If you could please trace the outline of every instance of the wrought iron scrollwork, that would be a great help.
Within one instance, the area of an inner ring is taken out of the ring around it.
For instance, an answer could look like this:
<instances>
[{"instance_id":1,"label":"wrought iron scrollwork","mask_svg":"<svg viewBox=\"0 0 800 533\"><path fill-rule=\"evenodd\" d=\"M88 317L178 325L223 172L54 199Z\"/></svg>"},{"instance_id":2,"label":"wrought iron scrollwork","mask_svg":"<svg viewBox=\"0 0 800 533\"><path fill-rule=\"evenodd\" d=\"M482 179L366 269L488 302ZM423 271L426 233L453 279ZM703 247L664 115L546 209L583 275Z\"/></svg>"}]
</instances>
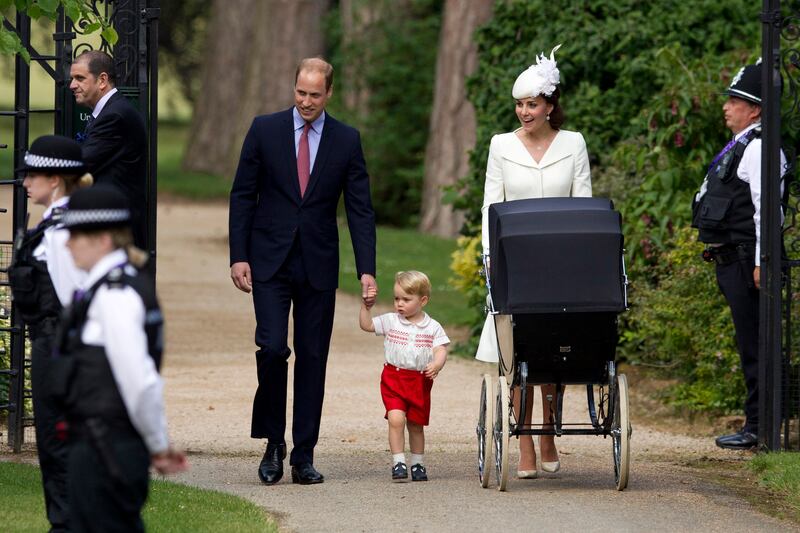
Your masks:
<instances>
[{"instance_id":1,"label":"wrought iron scrollwork","mask_svg":"<svg viewBox=\"0 0 800 533\"><path fill-rule=\"evenodd\" d=\"M134 86L137 82L138 39L141 13L139 0L92 0L89 4L92 13L96 18L108 20L119 36L119 41L113 46L98 34L92 33L87 33L87 27L93 22L84 17L77 21L72 21L72 28L75 33L84 37L84 41L74 46L73 59L77 58L81 53L90 50L101 50L112 56L117 70L117 85L124 86Z\"/></svg>"}]
</instances>

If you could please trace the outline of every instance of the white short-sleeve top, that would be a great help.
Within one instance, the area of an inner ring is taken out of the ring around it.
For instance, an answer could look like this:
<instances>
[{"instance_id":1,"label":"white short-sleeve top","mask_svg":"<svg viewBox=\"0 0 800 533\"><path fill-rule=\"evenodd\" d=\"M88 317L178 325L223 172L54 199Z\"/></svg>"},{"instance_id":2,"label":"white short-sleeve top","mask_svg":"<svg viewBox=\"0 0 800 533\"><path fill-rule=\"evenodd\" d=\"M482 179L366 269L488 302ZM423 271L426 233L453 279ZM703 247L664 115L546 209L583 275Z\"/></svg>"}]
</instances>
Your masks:
<instances>
[{"instance_id":1,"label":"white short-sleeve top","mask_svg":"<svg viewBox=\"0 0 800 533\"><path fill-rule=\"evenodd\" d=\"M449 344L450 340L440 324L425 313L422 320L417 323L413 323L396 313L387 313L372 319L376 335L384 337L385 358L386 362L399 368L422 371L433 359L433 348Z\"/></svg>"}]
</instances>

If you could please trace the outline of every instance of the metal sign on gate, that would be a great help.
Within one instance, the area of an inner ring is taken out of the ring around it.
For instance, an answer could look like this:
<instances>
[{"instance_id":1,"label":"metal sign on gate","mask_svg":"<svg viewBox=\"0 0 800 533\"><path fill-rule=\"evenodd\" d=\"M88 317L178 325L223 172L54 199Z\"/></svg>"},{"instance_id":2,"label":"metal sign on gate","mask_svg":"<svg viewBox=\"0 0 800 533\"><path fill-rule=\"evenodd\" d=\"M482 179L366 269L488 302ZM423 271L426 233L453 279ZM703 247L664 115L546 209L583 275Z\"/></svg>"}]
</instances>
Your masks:
<instances>
[{"instance_id":1,"label":"metal sign on gate","mask_svg":"<svg viewBox=\"0 0 800 533\"><path fill-rule=\"evenodd\" d=\"M72 60L84 51L95 47L84 38L87 20L71 21L61 8L52 35L55 52L51 55L39 53L31 43L31 20L26 14L18 13L14 24L4 19L5 28L16 34L31 56L31 64L27 64L18 54L15 60L15 101L13 110L0 110L0 117L11 117L13 121L14 153L12 169L5 169L9 175L20 165L30 142L30 120L32 115L49 114L53 117L53 133L80 139L84 129L88 110L77 106L69 88L69 71ZM92 0L90 4L96 15L110 21L120 38L114 46L99 38L96 47L107 52L113 57L118 74L116 87L142 112L148 131L147 219L147 247L153 261L155 260L157 117L157 48L159 0ZM15 452L19 452L25 438L24 428L33 424L26 352L25 326L13 308L6 272L11 259L12 237L0 237L0 419L7 414L7 441ZM0 205L0 217L10 217L13 236L27 224L27 198L19 179L0 181L0 187L12 189L13 199L10 205ZM31 65L39 65L54 83L54 106L50 109L30 108ZM0 149L9 149L1 144Z\"/></svg>"}]
</instances>

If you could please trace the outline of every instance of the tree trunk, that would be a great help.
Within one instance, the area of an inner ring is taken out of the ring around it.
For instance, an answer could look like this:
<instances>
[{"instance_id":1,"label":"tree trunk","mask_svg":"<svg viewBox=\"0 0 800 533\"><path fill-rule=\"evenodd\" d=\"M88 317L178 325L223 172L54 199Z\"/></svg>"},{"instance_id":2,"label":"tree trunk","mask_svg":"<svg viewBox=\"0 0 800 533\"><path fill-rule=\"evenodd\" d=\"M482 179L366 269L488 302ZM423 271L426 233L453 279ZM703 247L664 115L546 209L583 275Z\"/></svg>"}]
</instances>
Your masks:
<instances>
[{"instance_id":1,"label":"tree trunk","mask_svg":"<svg viewBox=\"0 0 800 533\"><path fill-rule=\"evenodd\" d=\"M300 59L319 55L324 52L323 18L330 6L330 0L215 0L206 53L208 58L203 75L202 87L193 116L191 137L184 161L184 167L190 170L207 172L234 177L242 142L255 116L285 109L292 105L295 69Z\"/></svg>"},{"instance_id":2,"label":"tree trunk","mask_svg":"<svg viewBox=\"0 0 800 533\"><path fill-rule=\"evenodd\" d=\"M342 100L346 109L355 117L356 123L361 123L368 111L368 105L370 93L363 75L365 69L364 64L371 59L363 55L359 56L353 53L351 49L363 43L366 38L372 24L379 19L381 12L381 4L366 0L340 0L339 7L342 30L342 47L347 60L342 66Z\"/></svg>"},{"instance_id":3,"label":"tree trunk","mask_svg":"<svg viewBox=\"0 0 800 533\"><path fill-rule=\"evenodd\" d=\"M437 61L435 93L430 126L430 133L426 150L420 231L445 237L456 237L464 219L461 213L454 211L453 206L442 202L444 187L454 184L468 172L468 152L474 147L476 135L475 113L473 106L467 101L465 81L473 73L477 65L477 50L473 40L473 35L477 27L490 19L494 0L446 0Z\"/></svg>"}]
</instances>

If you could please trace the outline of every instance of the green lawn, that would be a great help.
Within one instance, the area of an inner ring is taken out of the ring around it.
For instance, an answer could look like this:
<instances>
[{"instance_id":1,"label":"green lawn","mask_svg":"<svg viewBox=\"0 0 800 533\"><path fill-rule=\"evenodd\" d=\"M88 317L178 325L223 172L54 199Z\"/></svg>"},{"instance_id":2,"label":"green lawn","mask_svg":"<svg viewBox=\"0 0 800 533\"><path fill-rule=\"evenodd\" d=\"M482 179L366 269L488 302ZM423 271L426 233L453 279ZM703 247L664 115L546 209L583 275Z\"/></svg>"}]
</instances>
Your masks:
<instances>
[{"instance_id":1,"label":"green lawn","mask_svg":"<svg viewBox=\"0 0 800 533\"><path fill-rule=\"evenodd\" d=\"M379 290L379 302L391 305L393 298L394 273L403 270L418 270L427 274L432 284L432 293L426 312L444 325L466 325L470 318L466 312L467 301L464 295L451 287L448 281L453 275L449 268L451 254L456 248L455 240L420 234L416 230L379 227L377 231L377 279ZM347 292L360 295L361 291L360 285L356 278L356 268L349 233L343 222L340 226L340 288ZM358 317L353 317L354 324Z\"/></svg>"},{"instance_id":2,"label":"green lawn","mask_svg":"<svg viewBox=\"0 0 800 533\"><path fill-rule=\"evenodd\" d=\"M184 485L161 481L152 481L149 497L143 513L143 517L147 531L171 532L275 532L278 528L265 512L255 505L243 499L223 493L193 488ZM45 516L43 499L38 468L28 465L0 462L0 530L12 532L36 532L47 531L48 525Z\"/></svg>"}]
</instances>

